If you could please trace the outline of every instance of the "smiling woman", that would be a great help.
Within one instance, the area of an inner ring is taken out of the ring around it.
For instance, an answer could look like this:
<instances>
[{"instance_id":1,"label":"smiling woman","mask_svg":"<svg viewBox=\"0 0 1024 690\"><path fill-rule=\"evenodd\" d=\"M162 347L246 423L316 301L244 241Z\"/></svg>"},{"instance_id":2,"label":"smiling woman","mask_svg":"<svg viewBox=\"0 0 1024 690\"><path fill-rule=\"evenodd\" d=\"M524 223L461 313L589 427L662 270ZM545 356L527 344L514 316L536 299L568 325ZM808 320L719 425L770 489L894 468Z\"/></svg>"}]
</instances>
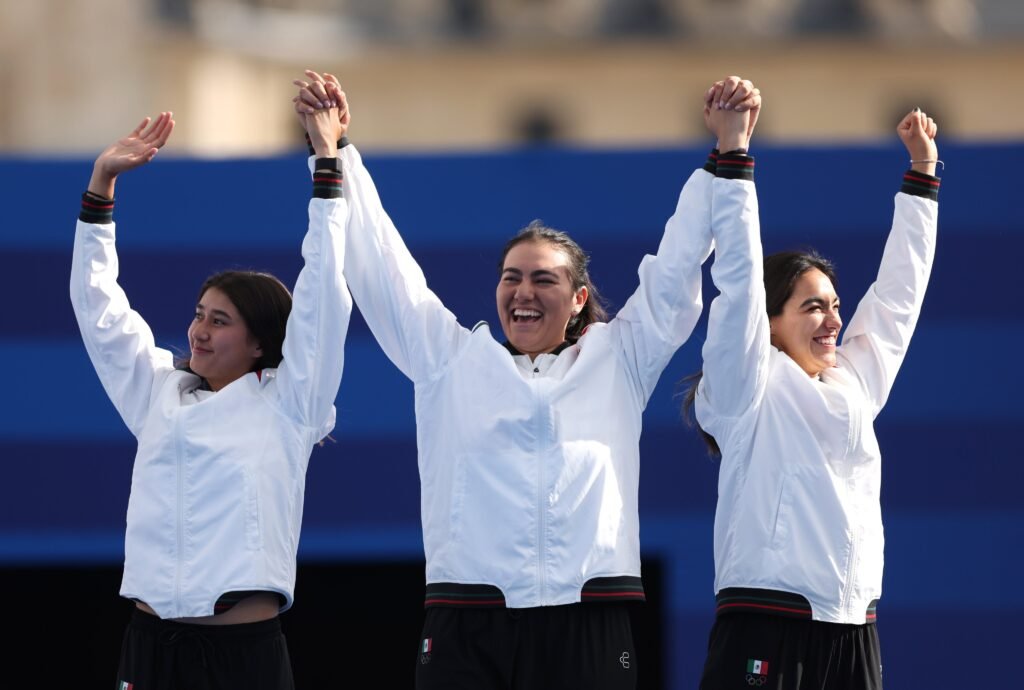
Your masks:
<instances>
[{"instance_id":1,"label":"smiling woman","mask_svg":"<svg viewBox=\"0 0 1024 690\"><path fill-rule=\"evenodd\" d=\"M565 341L576 342L590 324L608 320L600 296L589 275L587 254L566 233L545 227L538 221L533 221L506 244L499 267L499 281L496 291L497 309L501 325L512 346L522 353L534 357L538 354L551 351Z\"/></svg>"},{"instance_id":2,"label":"smiling woman","mask_svg":"<svg viewBox=\"0 0 1024 690\"><path fill-rule=\"evenodd\" d=\"M569 236L534 223L512 238L502 254L495 296L503 343L484 322L465 329L427 286L425 277L388 216L357 150L351 144L341 151L351 209L345 275L366 322L388 356L415 384L424 550L426 557L426 617L415 665L418 690L459 687L487 690L503 688L626 690L637 686L637 664L627 604L645 599L640 570L638 495L642 413L661 373L676 350L687 340L701 311L701 264L710 253L710 190L713 176L703 167L689 175L656 254L643 259L638 287L615 317L608 322L588 273L586 255ZM331 77L308 71L295 100L299 112L312 113L341 89ZM735 107L756 107L760 99L751 84L736 93Z\"/></svg>"},{"instance_id":3,"label":"smiling woman","mask_svg":"<svg viewBox=\"0 0 1024 690\"><path fill-rule=\"evenodd\" d=\"M146 121L98 156L76 229L70 296L85 346L105 390L138 443L129 498L121 595L135 602L136 610L125 634L118 674L119 686L160 690L220 687L287 690L294 686L288 652L277 615L292 605L301 510L307 464L314 445L333 429L351 301L339 267L344 263L344 229L349 207L342 197L335 143L345 131L337 107L304 120L323 167L314 177L308 229L301 248L305 264L297 279L294 300L282 283L268 274L234 271L214 275L201 286L188 336L191 357L175 366L170 351L157 347L148 324L133 310L118 282L113 193L117 176L152 160L174 129L170 113Z\"/></svg>"},{"instance_id":4,"label":"smiling woman","mask_svg":"<svg viewBox=\"0 0 1024 690\"><path fill-rule=\"evenodd\" d=\"M939 181L934 175L937 158L936 124L919 110L908 114L896 127L912 164L896 197L893 224L876 280L858 306L841 344L837 342L843 323L832 264L812 253L787 252L762 259L752 158L746 155L750 128L747 115L717 107L720 92L736 87L728 80L709 89L708 125L721 140L743 132L734 155L720 157L714 186L712 230L717 248L712 276L721 293L711 304L702 375L696 376L686 399L713 453L721 457L714 539L717 615L710 637L701 686L707 690L765 685L769 687L881 689L881 653L875 621L881 592L883 536L880 505L881 455L872 424L885 403L916 325L934 256Z\"/></svg>"},{"instance_id":5,"label":"smiling woman","mask_svg":"<svg viewBox=\"0 0 1024 690\"><path fill-rule=\"evenodd\" d=\"M769 319L771 344L794 360L809 376L816 377L829 368L836 366L836 350L838 334L842 326L839 310L840 305L834 269L828 261L814 253L783 252L767 257L764 263L764 279L766 295L766 309Z\"/></svg>"},{"instance_id":6,"label":"smiling woman","mask_svg":"<svg viewBox=\"0 0 1024 690\"><path fill-rule=\"evenodd\" d=\"M193 321L188 330L191 358L178 364L183 368L189 368L207 381L211 389L216 391L247 372L278 366L281 362L286 323L292 306L292 298L286 287L275 277L269 274L250 271L226 271L209 277L200 289Z\"/></svg>"},{"instance_id":7,"label":"smiling woman","mask_svg":"<svg viewBox=\"0 0 1024 690\"><path fill-rule=\"evenodd\" d=\"M231 300L218 289L212 288L203 292L197 305L194 319L188 330L188 337L191 353L189 368L207 382L212 391L218 391L252 369L261 356L261 344L250 332Z\"/></svg>"}]
</instances>

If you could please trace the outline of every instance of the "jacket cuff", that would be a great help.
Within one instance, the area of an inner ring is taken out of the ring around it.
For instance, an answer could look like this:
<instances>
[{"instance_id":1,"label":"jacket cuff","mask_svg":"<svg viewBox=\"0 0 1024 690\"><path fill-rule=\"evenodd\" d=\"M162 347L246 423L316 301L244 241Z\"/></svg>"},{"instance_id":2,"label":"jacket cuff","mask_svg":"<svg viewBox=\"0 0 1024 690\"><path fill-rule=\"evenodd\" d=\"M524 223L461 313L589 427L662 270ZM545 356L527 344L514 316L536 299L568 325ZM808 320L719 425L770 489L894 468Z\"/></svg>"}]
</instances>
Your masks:
<instances>
[{"instance_id":1,"label":"jacket cuff","mask_svg":"<svg viewBox=\"0 0 1024 690\"><path fill-rule=\"evenodd\" d=\"M108 224L112 222L113 211L114 207L114 200L105 198L87 191L82 196L81 207L79 215L79 220L86 223L95 224Z\"/></svg>"},{"instance_id":2,"label":"jacket cuff","mask_svg":"<svg viewBox=\"0 0 1024 690\"><path fill-rule=\"evenodd\" d=\"M717 158L716 176L720 178L754 181L754 158L744 153L736 152L732 152L720 153Z\"/></svg>"},{"instance_id":3,"label":"jacket cuff","mask_svg":"<svg viewBox=\"0 0 1024 690\"><path fill-rule=\"evenodd\" d=\"M937 201L941 180L937 177L910 169L904 175L900 192L911 195L918 196Z\"/></svg>"},{"instance_id":4,"label":"jacket cuff","mask_svg":"<svg viewBox=\"0 0 1024 690\"><path fill-rule=\"evenodd\" d=\"M717 162L719 155L719 151L717 148L713 148L709 154L703 166L703 169L710 174L715 175L717 170Z\"/></svg>"},{"instance_id":5,"label":"jacket cuff","mask_svg":"<svg viewBox=\"0 0 1024 690\"><path fill-rule=\"evenodd\" d=\"M313 184L312 197L325 199L336 198L340 198L343 196L342 191L343 175L341 171L322 169L316 169L315 165L313 176ZM322 161L328 161L337 162L337 159L317 159L318 164Z\"/></svg>"}]
</instances>

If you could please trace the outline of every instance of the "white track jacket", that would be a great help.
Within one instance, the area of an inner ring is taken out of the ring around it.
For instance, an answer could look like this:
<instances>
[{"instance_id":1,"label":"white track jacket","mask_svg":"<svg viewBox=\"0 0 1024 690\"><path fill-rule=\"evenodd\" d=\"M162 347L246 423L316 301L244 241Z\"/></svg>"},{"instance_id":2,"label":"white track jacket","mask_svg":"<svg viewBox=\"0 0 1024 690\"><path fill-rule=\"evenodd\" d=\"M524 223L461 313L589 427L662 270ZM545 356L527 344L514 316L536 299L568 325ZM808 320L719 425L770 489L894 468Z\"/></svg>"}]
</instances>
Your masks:
<instances>
[{"instance_id":1,"label":"white track jacket","mask_svg":"<svg viewBox=\"0 0 1024 690\"><path fill-rule=\"evenodd\" d=\"M792 359L770 345L756 195L753 181L714 180L712 223L717 252L711 274L720 292L710 307L708 337L703 349L704 373L696 400L696 416L702 428L716 438L722 452L714 535L716 586L721 612L723 589L752 588L794 594L809 602L809 617L820 621L861 624L874 620L874 601L882 594L883 534L879 503L881 458L872 423L885 403L908 346L919 315L934 255L937 217L937 202L902 192L896 195L894 220L877 276L849 321L837 352L837 366L812 379ZM795 610L793 605L766 593L762 609Z\"/></svg>"},{"instance_id":2,"label":"white track jacket","mask_svg":"<svg viewBox=\"0 0 1024 690\"><path fill-rule=\"evenodd\" d=\"M313 446L333 429L351 301L342 277L347 202L342 199L311 198L309 205L309 228L301 247L305 264L296 282L280 367L242 376L216 393L199 390L201 378L174 368L172 353L156 346L149 326L130 306L118 280L114 223L92 224L79 221L76 232L70 290L73 306L88 354L111 401L138 442L128 509L122 596L147 603L162 619L213 615L215 602L225 592L255 590L278 592L284 599L282 610L291 607L307 465Z\"/></svg>"},{"instance_id":3,"label":"white track jacket","mask_svg":"<svg viewBox=\"0 0 1024 690\"><path fill-rule=\"evenodd\" d=\"M656 256L646 256L639 269L640 286L611 322L593 325L578 342L556 354L541 355L530 365L525 357L513 357L484 324L465 329L428 288L424 276L382 207L376 189L353 145L340 151L345 167L345 193L351 204L345 272L348 284L372 332L390 359L414 384L428 603L432 585L486 585L501 591L497 601L512 608L570 604L586 598L586 583L612 577L619 586L640 576L638 508L639 450L642 412L665 365L690 334L702 308L700 266L710 253L710 173L696 170L683 189L674 215L668 222ZM593 598L617 596L613 591L592 591ZM441 592L434 601L453 601Z\"/></svg>"}]
</instances>

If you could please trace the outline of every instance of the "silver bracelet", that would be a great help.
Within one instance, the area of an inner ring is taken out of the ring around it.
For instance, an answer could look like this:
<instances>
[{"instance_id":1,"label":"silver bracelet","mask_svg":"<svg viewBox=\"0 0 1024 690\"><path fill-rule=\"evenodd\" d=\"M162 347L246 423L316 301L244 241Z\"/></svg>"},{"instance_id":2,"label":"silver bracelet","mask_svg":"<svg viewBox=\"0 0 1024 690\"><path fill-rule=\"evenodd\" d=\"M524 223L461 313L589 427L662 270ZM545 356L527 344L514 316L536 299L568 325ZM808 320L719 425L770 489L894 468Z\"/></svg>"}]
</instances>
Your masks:
<instances>
[{"instance_id":1,"label":"silver bracelet","mask_svg":"<svg viewBox=\"0 0 1024 690\"><path fill-rule=\"evenodd\" d=\"M944 162L939 159L933 159L915 160L911 159L910 162L911 164L926 163L936 163L941 166L941 168L944 172Z\"/></svg>"}]
</instances>

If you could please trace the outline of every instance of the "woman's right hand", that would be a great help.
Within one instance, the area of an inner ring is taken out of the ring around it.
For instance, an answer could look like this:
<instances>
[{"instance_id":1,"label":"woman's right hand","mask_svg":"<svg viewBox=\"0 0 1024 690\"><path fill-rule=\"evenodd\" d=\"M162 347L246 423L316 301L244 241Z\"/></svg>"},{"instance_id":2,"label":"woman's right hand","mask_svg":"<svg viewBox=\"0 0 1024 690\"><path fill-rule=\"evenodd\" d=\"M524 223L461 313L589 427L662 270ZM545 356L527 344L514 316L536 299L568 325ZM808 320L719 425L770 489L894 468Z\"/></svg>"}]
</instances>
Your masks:
<instances>
[{"instance_id":1,"label":"woman's right hand","mask_svg":"<svg viewBox=\"0 0 1024 690\"><path fill-rule=\"evenodd\" d=\"M347 132L351 118L346 95L335 76L328 73L320 74L312 70L305 70L306 80L294 80L293 84L299 87L299 92L293 99L297 116L310 137L310 142L318 157L333 156L337 153L336 144Z\"/></svg>"},{"instance_id":2,"label":"woman's right hand","mask_svg":"<svg viewBox=\"0 0 1024 690\"><path fill-rule=\"evenodd\" d=\"M148 116L129 134L110 145L96 159L88 190L92 193L107 198L113 198L114 187L117 176L121 173L145 164L152 160L169 138L175 123L170 112L162 112L154 121Z\"/></svg>"},{"instance_id":3,"label":"woman's right hand","mask_svg":"<svg viewBox=\"0 0 1024 690\"><path fill-rule=\"evenodd\" d=\"M761 104L760 90L755 87L751 81L735 76L730 76L713 84L704 94L704 116L707 127L718 139L717 148L722 152L747 148L759 115Z\"/></svg>"}]
</instances>

